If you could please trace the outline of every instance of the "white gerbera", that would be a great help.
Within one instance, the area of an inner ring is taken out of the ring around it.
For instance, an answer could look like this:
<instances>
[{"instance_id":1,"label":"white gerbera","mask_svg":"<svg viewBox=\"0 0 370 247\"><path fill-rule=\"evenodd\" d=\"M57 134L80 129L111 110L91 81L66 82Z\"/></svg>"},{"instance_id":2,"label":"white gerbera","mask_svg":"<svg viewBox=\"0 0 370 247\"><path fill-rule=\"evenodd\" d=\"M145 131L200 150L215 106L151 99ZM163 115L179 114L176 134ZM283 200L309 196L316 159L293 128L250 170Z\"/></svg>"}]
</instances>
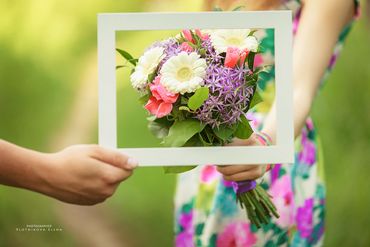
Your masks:
<instances>
[{"instance_id":1,"label":"white gerbera","mask_svg":"<svg viewBox=\"0 0 370 247\"><path fill-rule=\"evenodd\" d=\"M173 56L163 64L161 71L161 81L162 85L166 87L167 90L173 93L181 93L181 94L194 92L195 91L204 84L204 80L206 73L206 60L202 58L195 51L189 54L185 52L180 52L177 56Z\"/></svg>"},{"instance_id":2,"label":"white gerbera","mask_svg":"<svg viewBox=\"0 0 370 247\"><path fill-rule=\"evenodd\" d=\"M150 49L143 54L139 59L134 71L131 75L130 77L131 81L133 87L137 89L141 89L145 87L147 85L148 81L148 76L153 73L158 66L160 62L164 57L165 56L164 52L164 48L160 47L155 47L151 49Z\"/></svg>"},{"instance_id":3,"label":"white gerbera","mask_svg":"<svg viewBox=\"0 0 370 247\"><path fill-rule=\"evenodd\" d=\"M258 47L258 43L257 39L253 36L248 36L250 32L250 29L220 29L210 33L212 43L217 53L219 54L223 52L226 52L228 47L234 47L242 50L246 49L253 52L257 52Z\"/></svg>"}]
</instances>

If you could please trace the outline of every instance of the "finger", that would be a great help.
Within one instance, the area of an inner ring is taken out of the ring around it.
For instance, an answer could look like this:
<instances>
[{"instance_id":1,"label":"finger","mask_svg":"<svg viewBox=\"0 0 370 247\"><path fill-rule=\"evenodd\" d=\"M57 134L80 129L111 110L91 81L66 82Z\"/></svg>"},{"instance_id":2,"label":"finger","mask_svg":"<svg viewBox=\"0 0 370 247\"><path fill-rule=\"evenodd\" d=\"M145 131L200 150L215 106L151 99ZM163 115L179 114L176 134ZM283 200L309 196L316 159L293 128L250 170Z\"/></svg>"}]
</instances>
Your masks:
<instances>
[{"instance_id":1,"label":"finger","mask_svg":"<svg viewBox=\"0 0 370 247\"><path fill-rule=\"evenodd\" d=\"M258 166L256 165L231 165L227 166L219 166L217 167L217 171L218 171L224 175L232 175L238 173L240 173L246 171L252 170L258 168Z\"/></svg>"},{"instance_id":2,"label":"finger","mask_svg":"<svg viewBox=\"0 0 370 247\"><path fill-rule=\"evenodd\" d=\"M138 163L135 158L129 157L129 156L118 151L98 146L94 146L92 152L92 157L101 161L109 164L116 167L128 170L131 170L137 167Z\"/></svg>"},{"instance_id":3,"label":"finger","mask_svg":"<svg viewBox=\"0 0 370 247\"><path fill-rule=\"evenodd\" d=\"M257 179L263 175L260 169L255 169L253 170L247 171L231 175L224 175L224 179L228 181L236 181L236 182L240 181L249 180L253 180Z\"/></svg>"},{"instance_id":4,"label":"finger","mask_svg":"<svg viewBox=\"0 0 370 247\"><path fill-rule=\"evenodd\" d=\"M129 170L123 169L101 162L100 165L100 172L101 176L104 181L105 182L109 184L116 184L121 182L131 176L133 172L133 170Z\"/></svg>"},{"instance_id":5,"label":"finger","mask_svg":"<svg viewBox=\"0 0 370 247\"><path fill-rule=\"evenodd\" d=\"M249 146L253 145L253 139L251 138L246 139L242 139L234 138L232 142L225 145L228 146Z\"/></svg>"}]
</instances>

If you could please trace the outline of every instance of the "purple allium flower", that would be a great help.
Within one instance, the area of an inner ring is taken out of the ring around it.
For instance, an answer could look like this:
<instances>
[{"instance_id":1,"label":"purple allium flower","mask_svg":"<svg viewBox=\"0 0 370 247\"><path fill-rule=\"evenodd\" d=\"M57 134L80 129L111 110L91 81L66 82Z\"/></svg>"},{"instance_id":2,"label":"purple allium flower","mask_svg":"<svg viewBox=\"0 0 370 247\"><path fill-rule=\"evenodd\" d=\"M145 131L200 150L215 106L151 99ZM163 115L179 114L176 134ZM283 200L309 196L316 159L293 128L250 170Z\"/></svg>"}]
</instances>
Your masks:
<instances>
[{"instance_id":1,"label":"purple allium flower","mask_svg":"<svg viewBox=\"0 0 370 247\"><path fill-rule=\"evenodd\" d=\"M248 108L249 102L253 93L253 87L246 85L244 77L249 70L246 68L237 67L233 68L228 68L223 65L222 56L216 53L209 39L202 41L202 46L205 51L205 57L208 67L206 72L205 85L209 87L210 91L210 95L201 108L196 113L196 118L202 122L209 125L213 128L217 128L223 124L230 126L234 124L240 120L241 115L245 115Z\"/></svg>"},{"instance_id":2,"label":"purple allium flower","mask_svg":"<svg viewBox=\"0 0 370 247\"><path fill-rule=\"evenodd\" d=\"M246 85L244 77L248 70L244 68L228 68L218 63L219 64L210 63L207 69L207 72L205 80L205 85L209 87L210 91L210 95L201 108L196 112L196 118L202 122L211 125L212 128L218 127L223 124L230 126L240 120L241 115L245 114L248 109L250 99L253 94L253 87Z\"/></svg>"},{"instance_id":3,"label":"purple allium flower","mask_svg":"<svg viewBox=\"0 0 370 247\"><path fill-rule=\"evenodd\" d=\"M170 58L177 55L182 51L178 42L175 38L170 38L165 40L156 42L149 47L148 49L150 49L156 47L160 47L164 48L164 52L166 55L162 60L159 65L158 70L160 70L160 69L165 62Z\"/></svg>"},{"instance_id":4,"label":"purple allium flower","mask_svg":"<svg viewBox=\"0 0 370 247\"><path fill-rule=\"evenodd\" d=\"M212 45L212 43L210 39L205 39L207 40L202 41L202 47L205 51L205 58L207 62L207 64L220 64L222 59L222 56L218 54L217 53Z\"/></svg>"}]
</instances>

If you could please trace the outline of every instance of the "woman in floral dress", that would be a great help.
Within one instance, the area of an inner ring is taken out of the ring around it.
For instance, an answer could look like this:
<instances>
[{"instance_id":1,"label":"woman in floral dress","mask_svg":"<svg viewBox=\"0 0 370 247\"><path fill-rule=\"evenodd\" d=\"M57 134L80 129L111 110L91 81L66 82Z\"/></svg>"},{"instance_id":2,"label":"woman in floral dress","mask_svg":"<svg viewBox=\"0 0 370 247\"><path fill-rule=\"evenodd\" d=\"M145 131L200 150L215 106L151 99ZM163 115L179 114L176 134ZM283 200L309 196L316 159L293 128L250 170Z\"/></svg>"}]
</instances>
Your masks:
<instances>
[{"instance_id":1,"label":"woman in floral dress","mask_svg":"<svg viewBox=\"0 0 370 247\"><path fill-rule=\"evenodd\" d=\"M250 9L291 9L293 13L294 28L293 65L295 146L295 164L276 164L270 171L266 172L266 166L251 165L239 166L203 166L179 176L175 201L176 213L175 232L176 236L175 243L177 247L205 246L230 247L265 246L319 246L323 245L325 205L325 189L322 159L319 140L309 113L313 100L325 77L332 68L358 10L358 2L351 0L284 0L252 0L242 3ZM244 211L236 202L236 197L230 181L239 181L259 178L262 177L262 185L271 194L280 214L280 219L272 219L270 223L259 229L249 223ZM259 83L264 100L249 117L255 130L265 133L275 141L274 88L274 67L267 76L263 77ZM256 64L274 64L274 33L272 29L258 31L264 53L256 57ZM250 139L243 141L236 141L238 145L261 145L253 134ZM237 1L222 1L225 10ZM206 1L209 7L219 3L214 1Z\"/></svg>"}]
</instances>

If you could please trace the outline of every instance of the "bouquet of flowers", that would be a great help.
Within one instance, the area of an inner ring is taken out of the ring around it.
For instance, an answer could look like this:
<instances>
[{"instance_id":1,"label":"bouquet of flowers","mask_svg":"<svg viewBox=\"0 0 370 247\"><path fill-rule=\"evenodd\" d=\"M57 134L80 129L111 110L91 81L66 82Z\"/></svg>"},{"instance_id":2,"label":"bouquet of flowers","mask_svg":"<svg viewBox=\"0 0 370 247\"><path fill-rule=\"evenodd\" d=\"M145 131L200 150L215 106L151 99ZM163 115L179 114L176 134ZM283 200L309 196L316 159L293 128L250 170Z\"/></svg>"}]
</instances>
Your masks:
<instances>
[{"instance_id":1,"label":"bouquet of flowers","mask_svg":"<svg viewBox=\"0 0 370 247\"><path fill-rule=\"evenodd\" d=\"M164 146L170 147L193 146L222 146L232 142L234 138L245 139L249 138L253 131L245 114L261 100L257 90L258 75L265 70L261 68L254 68L254 57L260 51L259 42L254 35L255 31L247 29L197 30L184 30L174 37L152 44L139 59L135 59L126 50L116 49L133 68L130 77L132 85L140 95L140 101L150 114L148 127L156 137L161 139ZM279 217L275 207L266 191L254 181L235 182L234 189L241 206L245 208L250 221L258 227L267 223L269 218L273 215ZM165 167L166 172L177 173L191 170L195 166L185 166L181 167ZM123 65L116 68L127 66Z\"/></svg>"}]
</instances>

